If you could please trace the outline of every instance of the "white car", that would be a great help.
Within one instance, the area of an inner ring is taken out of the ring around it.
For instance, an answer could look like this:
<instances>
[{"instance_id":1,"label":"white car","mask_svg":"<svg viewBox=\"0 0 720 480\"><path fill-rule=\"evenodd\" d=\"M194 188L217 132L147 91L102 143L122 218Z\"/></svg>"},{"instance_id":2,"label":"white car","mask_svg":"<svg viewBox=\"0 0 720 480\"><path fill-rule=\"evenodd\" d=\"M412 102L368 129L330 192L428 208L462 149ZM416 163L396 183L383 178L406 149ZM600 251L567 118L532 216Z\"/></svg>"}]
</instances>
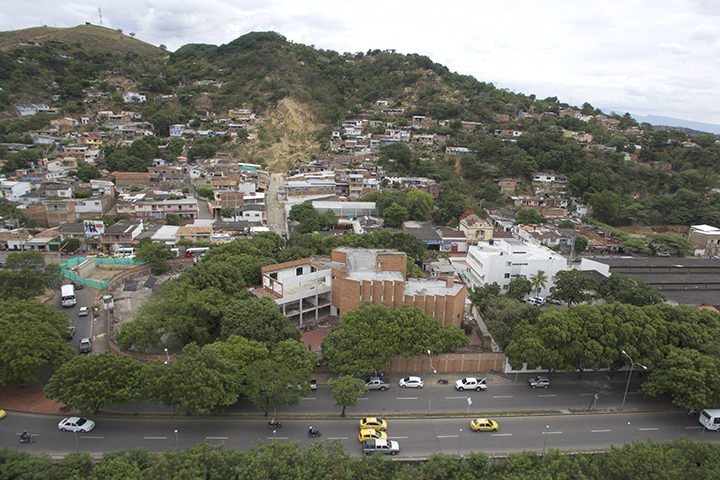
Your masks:
<instances>
[{"instance_id":1,"label":"white car","mask_svg":"<svg viewBox=\"0 0 720 480\"><path fill-rule=\"evenodd\" d=\"M79 309L78 316L88 316L89 314L89 307L85 306Z\"/></svg>"},{"instance_id":2,"label":"white car","mask_svg":"<svg viewBox=\"0 0 720 480\"><path fill-rule=\"evenodd\" d=\"M92 430L95 426L95 422L81 417L71 417L63 419L58 425L58 427L61 431L68 432L66 431L79 432L88 432Z\"/></svg>"},{"instance_id":3,"label":"white car","mask_svg":"<svg viewBox=\"0 0 720 480\"><path fill-rule=\"evenodd\" d=\"M401 378L399 381L399 386L402 388L408 387L413 388L422 388L424 384L421 377L415 376L408 376L410 377Z\"/></svg>"},{"instance_id":4,"label":"white car","mask_svg":"<svg viewBox=\"0 0 720 480\"><path fill-rule=\"evenodd\" d=\"M484 390L488 388L486 382L486 378L478 379L474 377L467 377L456 381L455 386L457 390L462 391L466 389L474 389L478 391Z\"/></svg>"}]
</instances>

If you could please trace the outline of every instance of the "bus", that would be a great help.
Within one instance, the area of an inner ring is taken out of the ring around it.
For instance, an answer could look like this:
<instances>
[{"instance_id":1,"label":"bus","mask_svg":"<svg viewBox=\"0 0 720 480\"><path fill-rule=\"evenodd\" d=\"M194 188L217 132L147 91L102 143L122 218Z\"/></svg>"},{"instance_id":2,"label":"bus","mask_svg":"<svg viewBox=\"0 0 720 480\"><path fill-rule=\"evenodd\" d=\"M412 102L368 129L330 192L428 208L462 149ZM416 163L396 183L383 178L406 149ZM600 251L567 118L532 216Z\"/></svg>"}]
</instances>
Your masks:
<instances>
[{"instance_id":1,"label":"bus","mask_svg":"<svg viewBox=\"0 0 720 480\"><path fill-rule=\"evenodd\" d=\"M185 251L185 256L186 258L193 257L202 257L209 249L209 247L196 247L194 248L187 248Z\"/></svg>"},{"instance_id":2,"label":"bus","mask_svg":"<svg viewBox=\"0 0 720 480\"><path fill-rule=\"evenodd\" d=\"M63 307L71 307L76 305L75 290L73 284L67 285L61 285L61 303Z\"/></svg>"}]
</instances>

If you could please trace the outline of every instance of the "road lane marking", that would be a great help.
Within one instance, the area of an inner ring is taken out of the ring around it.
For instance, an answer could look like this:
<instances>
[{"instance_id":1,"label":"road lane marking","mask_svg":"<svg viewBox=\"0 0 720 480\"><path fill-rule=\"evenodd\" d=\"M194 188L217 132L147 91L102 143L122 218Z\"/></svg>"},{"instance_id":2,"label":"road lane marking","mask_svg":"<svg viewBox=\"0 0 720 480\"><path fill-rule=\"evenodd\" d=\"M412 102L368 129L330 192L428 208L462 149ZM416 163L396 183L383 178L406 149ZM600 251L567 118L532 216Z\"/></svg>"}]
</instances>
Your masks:
<instances>
[{"instance_id":1,"label":"road lane marking","mask_svg":"<svg viewBox=\"0 0 720 480\"><path fill-rule=\"evenodd\" d=\"M327 437L328 440L346 440L350 437Z\"/></svg>"},{"instance_id":2,"label":"road lane marking","mask_svg":"<svg viewBox=\"0 0 720 480\"><path fill-rule=\"evenodd\" d=\"M639 431L656 431L659 429L657 428L639 428Z\"/></svg>"},{"instance_id":3,"label":"road lane marking","mask_svg":"<svg viewBox=\"0 0 720 480\"><path fill-rule=\"evenodd\" d=\"M510 433L494 433L496 434L491 434L491 436L511 436L514 434Z\"/></svg>"},{"instance_id":4,"label":"road lane marking","mask_svg":"<svg viewBox=\"0 0 720 480\"><path fill-rule=\"evenodd\" d=\"M701 429L704 427L700 426L695 426L697 427L686 427L686 429Z\"/></svg>"},{"instance_id":5,"label":"road lane marking","mask_svg":"<svg viewBox=\"0 0 720 480\"><path fill-rule=\"evenodd\" d=\"M226 440L229 438L227 437L205 437L206 440Z\"/></svg>"},{"instance_id":6,"label":"road lane marking","mask_svg":"<svg viewBox=\"0 0 720 480\"><path fill-rule=\"evenodd\" d=\"M418 397L396 397L396 400L417 400Z\"/></svg>"},{"instance_id":7,"label":"road lane marking","mask_svg":"<svg viewBox=\"0 0 720 480\"><path fill-rule=\"evenodd\" d=\"M591 433L596 433L611 432L611 430L609 429L603 429L601 430L591 430Z\"/></svg>"},{"instance_id":8,"label":"road lane marking","mask_svg":"<svg viewBox=\"0 0 720 480\"><path fill-rule=\"evenodd\" d=\"M513 396L511 395L508 395L504 396L493 396L493 398L513 398Z\"/></svg>"},{"instance_id":9,"label":"road lane marking","mask_svg":"<svg viewBox=\"0 0 720 480\"><path fill-rule=\"evenodd\" d=\"M558 431L554 432L542 432L542 433L547 435L562 434L562 431Z\"/></svg>"},{"instance_id":10,"label":"road lane marking","mask_svg":"<svg viewBox=\"0 0 720 480\"><path fill-rule=\"evenodd\" d=\"M317 398L313 397L301 397L300 401L301 400L314 400Z\"/></svg>"},{"instance_id":11,"label":"road lane marking","mask_svg":"<svg viewBox=\"0 0 720 480\"><path fill-rule=\"evenodd\" d=\"M591 393L584 393L579 395L583 396L592 396L595 394Z\"/></svg>"},{"instance_id":12,"label":"road lane marking","mask_svg":"<svg viewBox=\"0 0 720 480\"><path fill-rule=\"evenodd\" d=\"M104 439L104 437L100 436L82 436L82 434L80 438L87 439Z\"/></svg>"},{"instance_id":13,"label":"road lane marking","mask_svg":"<svg viewBox=\"0 0 720 480\"><path fill-rule=\"evenodd\" d=\"M539 397L557 397L557 394L541 394L539 395L537 396Z\"/></svg>"},{"instance_id":14,"label":"road lane marking","mask_svg":"<svg viewBox=\"0 0 720 480\"><path fill-rule=\"evenodd\" d=\"M168 438L166 437L144 437L145 440L165 440Z\"/></svg>"},{"instance_id":15,"label":"road lane marking","mask_svg":"<svg viewBox=\"0 0 720 480\"><path fill-rule=\"evenodd\" d=\"M405 436L395 436L391 437L387 437L390 439L406 439L409 437Z\"/></svg>"},{"instance_id":16,"label":"road lane marking","mask_svg":"<svg viewBox=\"0 0 720 480\"><path fill-rule=\"evenodd\" d=\"M458 438L459 435L439 435L435 437L438 438Z\"/></svg>"},{"instance_id":17,"label":"road lane marking","mask_svg":"<svg viewBox=\"0 0 720 480\"><path fill-rule=\"evenodd\" d=\"M268 440L285 440L289 439L289 437L267 437Z\"/></svg>"},{"instance_id":18,"label":"road lane marking","mask_svg":"<svg viewBox=\"0 0 720 480\"><path fill-rule=\"evenodd\" d=\"M467 396L458 396L456 397L445 397L445 399L463 399L463 400L467 399Z\"/></svg>"},{"instance_id":19,"label":"road lane marking","mask_svg":"<svg viewBox=\"0 0 720 480\"><path fill-rule=\"evenodd\" d=\"M356 400L369 400L369 397L360 397Z\"/></svg>"}]
</instances>

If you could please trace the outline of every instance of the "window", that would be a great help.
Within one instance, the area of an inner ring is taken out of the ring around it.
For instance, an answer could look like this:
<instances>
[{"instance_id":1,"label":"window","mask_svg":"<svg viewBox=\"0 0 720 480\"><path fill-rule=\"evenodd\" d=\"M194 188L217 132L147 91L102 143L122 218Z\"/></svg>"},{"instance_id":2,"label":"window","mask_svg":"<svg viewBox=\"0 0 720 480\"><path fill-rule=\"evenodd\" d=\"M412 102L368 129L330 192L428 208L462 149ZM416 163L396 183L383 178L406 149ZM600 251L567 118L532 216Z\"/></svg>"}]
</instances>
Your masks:
<instances>
[{"instance_id":1,"label":"window","mask_svg":"<svg viewBox=\"0 0 720 480\"><path fill-rule=\"evenodd\" d=\"M298 267L297 269L296 267L296 275L300 276L301 275L303 274L303 269L302 267Z\"/></svg>"},{"instance_id":2,"label":"window","mask_svg":"<svg viewBox=\"0 0 720 480\"><path fill-rule=\"evenodd\" d=\"M510 278L510 273L506 273L503 275L505 276L503 277L507 279Z\"/></svg>"},{"instance_id":3,"label":"window","mask_svg":"<svg viewBox=\"0 0 720 480\"><path fill-rule=\"evenodd\" d=\"M508 290L509 289L509 285L503 285L502 289L504 290Z\"/></svg>"}]
</instances>

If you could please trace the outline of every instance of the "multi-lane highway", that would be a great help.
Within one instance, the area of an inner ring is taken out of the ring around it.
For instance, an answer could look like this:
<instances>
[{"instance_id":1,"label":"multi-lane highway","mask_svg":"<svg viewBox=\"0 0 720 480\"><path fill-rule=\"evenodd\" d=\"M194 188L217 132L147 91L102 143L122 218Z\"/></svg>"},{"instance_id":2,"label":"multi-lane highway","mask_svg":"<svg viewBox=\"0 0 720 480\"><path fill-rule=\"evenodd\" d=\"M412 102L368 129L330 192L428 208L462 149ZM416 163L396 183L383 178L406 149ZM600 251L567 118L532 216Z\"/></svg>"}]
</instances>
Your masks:
<instances>
[{"instance_id":1,"label":"multi-lane highway","mask_svg":"<svg viewBox=\"0 0 720 480\"><path fill-rule=\"evenodd\" d=\"M341 442L351 455L359 455L358 419L280 419L284 427L274 430L267 428L263 418L189 418L185 417L151 418L92 416L98 425L92 432L75 434L59 431L56 426L60 417L11 413L1 422L0 443L31 452L44 452L59 456L78 451L96 454L141 446L155 452L174 448L186 449L206 440L210 444L223 444L228 448L245 449L259 442L299 442L303 447L320 440ZM490 455L500 455L527 450L559 449L563 451L591 451L640 440L670 440L684 435L697 440L720 441L720 436L714 432L704 431L697 421L680 412L512 416L494 418L499 424L499 432L472 432L469 427L470 417L413 419L409 418L388 418L388 437L401 443L400 457L421 458L435 453L464 454L481 451ZM18 443L18 436L25 428L36 437L36 442L31 445ZM306 437L306 432L310 424L324 434L320 439Z\"/></svg>"}]
</instances>

